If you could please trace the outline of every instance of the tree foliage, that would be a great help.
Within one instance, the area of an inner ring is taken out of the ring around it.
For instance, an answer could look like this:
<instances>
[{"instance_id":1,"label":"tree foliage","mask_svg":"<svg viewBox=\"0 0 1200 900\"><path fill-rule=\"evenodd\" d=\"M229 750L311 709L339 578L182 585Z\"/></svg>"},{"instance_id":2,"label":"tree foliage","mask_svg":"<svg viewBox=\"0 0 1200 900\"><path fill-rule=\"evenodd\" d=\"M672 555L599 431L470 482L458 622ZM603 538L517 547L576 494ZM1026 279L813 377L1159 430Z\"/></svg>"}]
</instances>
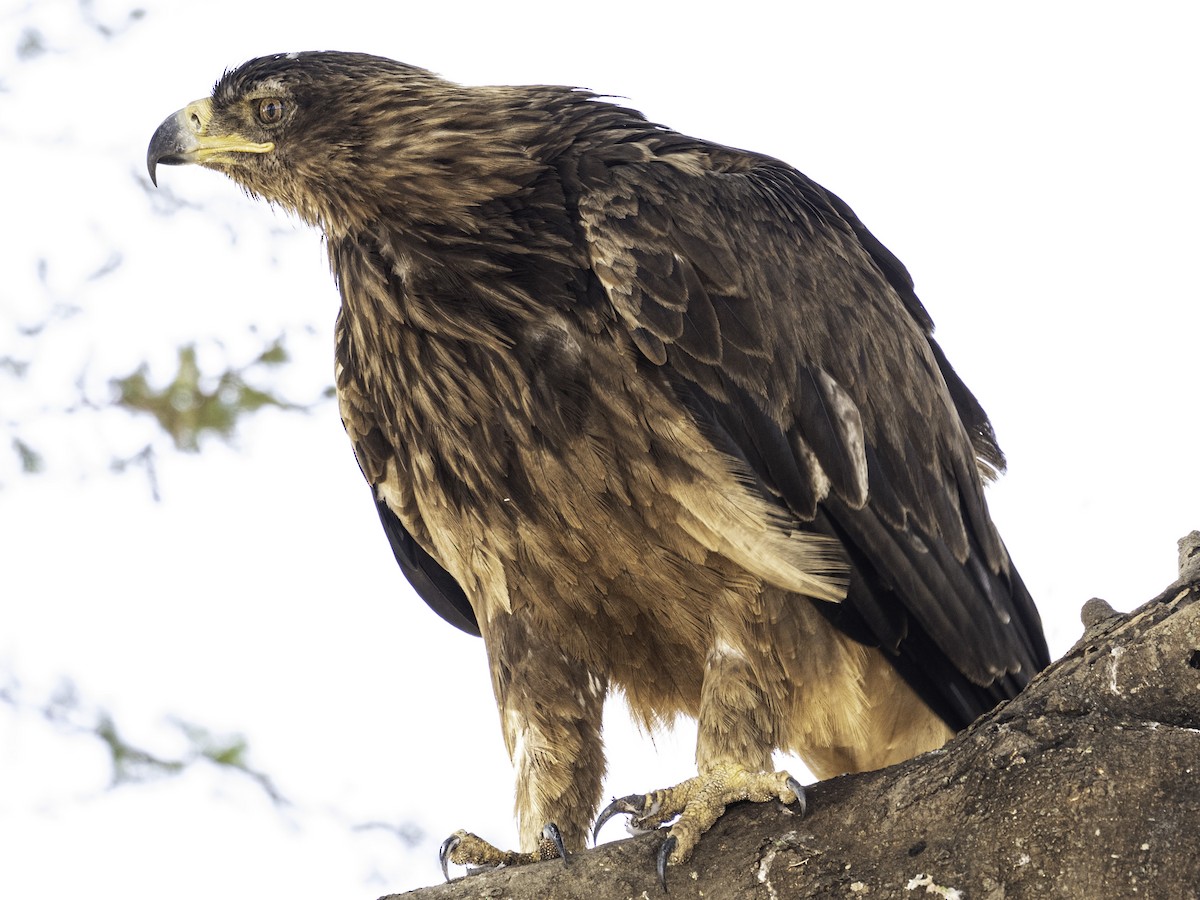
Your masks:
<instances>
[{"instance_id":1,"label":"tree foliage","mask_svg":"<svg viewBox=\"0 0 1200 900\"><path fill-rule=\"evenodd\" d=\"M161 358L106 371L113 363L91 343L78 337L102 308L115 280L126 276L129 256L122 244L137 223L113 221L106 210L98 211L87 248L72 242L71 232L46 233L29 257L8 259L10 277L0 291L0 425L6 432L7 462L0 455L0 489L15 478L59 474L73 463L73 475L92 477L108 472L144 471L157 499L155 455L168 450L197 453L209 438L234 443L248 420L265 409L303 413L333 394L328 384L298 391L282 387L289 380L295 334L287 330L261 330L255 325L242 325L242 333L195 335L176 347L174 365L168 372ZM13 98L44 68L100 44L115 46L148 15L141 7L117 11L101 8L91 0L78 0L74 18L55 15L34 4L16 13L8 61L0 63L0 100ZM131 165L124 199L142 197L147 221L186 214L202 217L237 241L238 229L219 215L168 190L152 191L144 172ZM70 130L30 136L29 129L0 126L0 147L17 154L38 141L82 159L95 154ZM97 448L97 452L66 462L55 448L63 443ZM104 446L114 432L121 432L122 441ZM279 230L271 239L285 239L288 233Z\"/></svg>"},{"instance_id":2,"label":"tree foliage","mask_svg":"<svg viewBox=\"0 0 1200 900\"><path fill-rule=\"evenodd\" d=\"M285 365L288 360L283 337L273 340L249 365L228 368L216 374L205 374L198 363L195 343L178 347L178 367L172 381L158 389L152 384L148 364L141 364L132 374L111 379L114 405L136 413L148 413L172 440L177 450L197 453L204 435L209 434L228 440L233 436L242 417L268 407L286 410L305 410L306 406L285 400L270 390L252 383L257 370L267 367Z\"/></svg>"}]
</instances>

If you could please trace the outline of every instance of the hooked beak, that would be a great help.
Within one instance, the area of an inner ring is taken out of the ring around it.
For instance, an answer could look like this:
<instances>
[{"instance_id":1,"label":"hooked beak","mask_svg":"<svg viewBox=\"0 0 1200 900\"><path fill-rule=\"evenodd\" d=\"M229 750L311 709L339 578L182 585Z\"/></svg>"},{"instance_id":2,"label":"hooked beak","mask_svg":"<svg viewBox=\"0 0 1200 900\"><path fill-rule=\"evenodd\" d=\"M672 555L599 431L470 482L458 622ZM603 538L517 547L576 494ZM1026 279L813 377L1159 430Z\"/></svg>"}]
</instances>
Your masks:
<instances>
[{"instance_id":1,"label":"hooked beak","mask_svg":"<svg viewBox=\"0 0 1200 900\"><path fill-rule=\"evenodd\" d=\"M222 134L209 131L213 119L211 99L205 98L191 103L167 118L154 133L147 151L147 166L152 181L157 187L156 170L158 165L202 164L229 162L239 153L269 153L276 147L273 142L256 143L236 134Z\"/></svg>"}]
</instances>

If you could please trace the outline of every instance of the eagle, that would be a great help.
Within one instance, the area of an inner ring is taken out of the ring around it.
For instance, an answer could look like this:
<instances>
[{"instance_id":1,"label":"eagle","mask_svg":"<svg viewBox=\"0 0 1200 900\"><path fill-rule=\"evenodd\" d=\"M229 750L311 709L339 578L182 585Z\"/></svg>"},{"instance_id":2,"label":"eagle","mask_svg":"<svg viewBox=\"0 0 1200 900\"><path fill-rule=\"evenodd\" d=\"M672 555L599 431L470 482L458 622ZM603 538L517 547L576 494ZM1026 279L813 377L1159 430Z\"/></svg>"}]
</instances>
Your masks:
<instances>
[{"instance_id":1,"label":"eagle","mask_svg":"<svg viewBox=\"0 0 1200 900\"><path fill-rule=\"evenodd\" d=\"M443 845L443 863L510 864L561 856L585 846L590 826L622 813L638 828L668 827L658 858L659 877L689 857L706 829L736 800L804 802L802 785L771 762L775 749L798 754L818 777L883 767L932 749L1022 688L1049 660L1038 612L988 513L983 486L1006 466L987 414L942 353L908 271L842 200L781 160L682 135L592 92L560 86L463 86L411 65L360 53L310 52L263 56L224 73L210 93L167 118L151 138L147 166L197 164L225 174L251 195L288 210L322 231L341 301L335 332L336 387L341 417L397 562L416 592L448 622L483 639L504 739L515 768L520 850L505 851L464 830ZM697 719L696 774L676 786L615 799L597 818L605 772L601 708L615 691L647 729L687 716Z\"/></svg>"}]
</instances>

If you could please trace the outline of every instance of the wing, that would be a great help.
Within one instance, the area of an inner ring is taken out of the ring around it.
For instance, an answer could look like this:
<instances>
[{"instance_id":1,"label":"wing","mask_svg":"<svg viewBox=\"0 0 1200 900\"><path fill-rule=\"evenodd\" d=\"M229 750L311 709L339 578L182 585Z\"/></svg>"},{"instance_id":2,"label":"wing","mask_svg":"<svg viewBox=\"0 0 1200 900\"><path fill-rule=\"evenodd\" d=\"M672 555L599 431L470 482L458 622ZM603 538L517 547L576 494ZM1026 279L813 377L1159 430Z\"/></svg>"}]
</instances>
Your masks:
<instances>
[{"instance_id":1,"label":"wing","mask_svg":"<svg viewBox=\"0 0 1200 900\"><path fill-rule=\"evenodd\" d=\"M480 636L480 630L473 610L461 586L424 548L414 535L408 531L381 494L381 486L387 482L389 460L395 460L395 454L375 422L371 407L366 401L356 376L357 369L341 314L336 329L336 381L340 413L361 471L371 488L375 506L385 533L402 573L423 600L444 619L469 634ZM404 485L391 484L394 493L404 490Z\"/></svg>"},{"instance_id":2,"label":"wing","mask_svg":"<svg viewBox=\"0 0 1200 900\"><path fill-rule=\"evenodd\" d=\"M594 271L637 348L660 369L675 394L716 447L741 461L767 495L789 510L797 527L839 538L853 567L845 602L817 605L843 630L890 653L896 667L947 722L960 728L1018 689L1048 661L1038 615L986 511L980 475L1004 466L986 416L930 337L932 325L903 266L874 238L843 202L779 161L671 136L595 151L578 163L578 207Z\"/></svg>"},{"instance_id":3,"label":"wing","mask_svg":"<svg viewBox=\"0 0 1200 900\"><path fill-rule=\"evenodd\" d=\"M481 633L473 610L464 592L455 579L428 553L416 541L384 501L375 495L375 505L385 532L402 573L423 600L445 620L465 632L478 637Z\"/></svg>"}]
</instances>

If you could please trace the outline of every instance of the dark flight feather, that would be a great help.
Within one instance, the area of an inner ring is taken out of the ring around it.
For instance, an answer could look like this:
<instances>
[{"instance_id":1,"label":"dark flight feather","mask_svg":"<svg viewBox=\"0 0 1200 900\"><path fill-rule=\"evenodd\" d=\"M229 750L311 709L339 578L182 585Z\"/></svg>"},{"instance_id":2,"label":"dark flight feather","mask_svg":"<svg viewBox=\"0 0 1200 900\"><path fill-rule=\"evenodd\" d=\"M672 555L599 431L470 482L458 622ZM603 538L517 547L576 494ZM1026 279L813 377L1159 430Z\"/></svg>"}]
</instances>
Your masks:
<instances>
[{"instance_id":1,"label":"dark flight feather","mask_svg":"<svg viewBox=\"0 0 1200 900\"><path fill-rule=\"evenodd\" d=\"M470 634L478 636L480 631L473 609L461 587L412 537L385 502L376 498L375 505L388 540L401 571L410 584L434 611L449 623Z\"/></svg>"}]
</instances>

